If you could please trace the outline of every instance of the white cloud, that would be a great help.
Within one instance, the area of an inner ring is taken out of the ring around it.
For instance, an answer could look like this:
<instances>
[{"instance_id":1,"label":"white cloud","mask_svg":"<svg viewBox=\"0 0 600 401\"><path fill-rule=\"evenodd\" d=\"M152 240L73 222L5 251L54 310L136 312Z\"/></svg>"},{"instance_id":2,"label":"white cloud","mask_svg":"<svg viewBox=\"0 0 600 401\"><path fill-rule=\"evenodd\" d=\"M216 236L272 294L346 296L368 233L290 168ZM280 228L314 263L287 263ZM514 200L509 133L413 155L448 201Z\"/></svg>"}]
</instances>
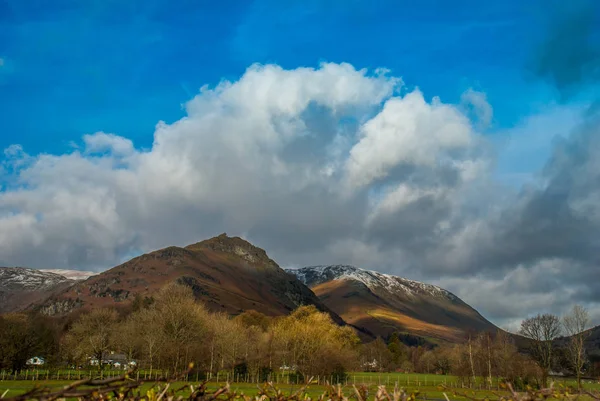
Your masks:
<instances>
[{"instance_id":1,"label":"white cloud","mask_svg":"<svg viewBox=\"0 0 600 401\"><path fill-rule=\"evenodd\" d=\"M473 142L473 134L469 120L455 107L443 104L435 98L430 105L419 91L415 90L402 98L396 97L389 99L385 104L382 111L361 127L359 142L352 148L346 168L352 185L356 187L361 187L388 176L391 169L402 164L421 167L430 167L452 157L450 152L468 148Z\"/></svg>"},{"instance_id":2,"label":"white cloud","mask_svg":"<svg viewBox=\"0 0 600 401\"><path fill-rule=\"evenodd\" d=\"M5 153L18 172L10 178L17 181L13 190L0 193L0 216L11 221L11 242L0 243L0 259L3 263L50 267L108 267L124 254L171 244L192 242L227 228L234 232L250 231L275 212L274 219L293 225L310 221L317 207L332 208L315 195L309 202L300 198L311 191L333 196L329 204L334 205L336 182L340 179L332 165L331 153L320 146L340 143L342 131L330 133L318 126L337 126L342 118L361 119L394 93L401 81L379 72L373 75L346 64L323 64L319 69L303 68L288 71L273 65L253 65L237 82L223 82L213 89L205 88L185 105L188 116L172 124L159 123L154 134L154 145L149 151L136 150L129 139L101 132L83 137L84 148L65 155L42 155L29 158L18 145L7 149ZM301 141L307 142L306 154L298 155L294 147Z\"/></svg>"},{"instance_id":3,"label":"white cloud","mask_svg":"<svg viewBox=\"0 0 600 401\"><path fill-rule=\"evenodd\" d=\"M345 64L328 63L316 68L285 69L274 65L254 65L236 82L223 82L211 89L206 87L186 104L187 116L172 124L157 123L151 150L138 150L128 138L101 132L83 136L83 147L62 155L28 155L18 144L5 150L0 180L5 190L0 193L0 264L50 268L101 269L111 267L131 255L169 245L186 245L222 232L241 235L263 247L283 265L304 265L320 263L349 263L421 279L480 273L481 281L445 282L476 305L480 301L487 313L507 321L515 317L485 304L483 289L499 291L509 288L492 284L492 277L515 270L510 266L530 266L541 257L525 255L524 246L510 241L512 227L518 227L518 217L535 196L513 197L507 203L504 188L498 188L489 172L494 161L486 150L487 142L474 125L463 105L444 104L435 98L429 103L418 90L399 96L401 80L379 71L372 74ZM583 215L591 212L598 193L582 191L595 166L586 161L577 170L584 173L579 181L569 181L576 190L567 204ZM484 106L484 95L470 93L467 100L479 108L477 120L489 120L491 111ZM527 305L518 294L514 298L531 311L547 300L543 294ZM533 242L531 249L549 249ZM478 287L473 296L469 283ZM517 272L508 278L514 282Z\"/></svg>"},{"instance_id":4,"label":"white cloud","mask_svg":"<svg viewBox=\"0 0 600 401\"><path fill-rule=\"evenodd\" d=\"M86 153L96 153L109 152L115 155L120 155L124 156L131 155L134 151L133 141L113 134L108 134L101 132L99 132L92 135L84 135L83 140L85 144L85 149Z\"/></svg>"},{"instance_id":5,"label":"white cloud","mask_svg":"<svg viewBox=\"0 0 600 401\"><path fill-rule=\"evenodd\" d=\"M493 111L492 106L488 103L486 94L472 89L469 89L462 94L461 99L464 106L471 110L476 118L478 123L482 128L486 128L491 124L493 116Z\"/></svg>"}]
</instances>

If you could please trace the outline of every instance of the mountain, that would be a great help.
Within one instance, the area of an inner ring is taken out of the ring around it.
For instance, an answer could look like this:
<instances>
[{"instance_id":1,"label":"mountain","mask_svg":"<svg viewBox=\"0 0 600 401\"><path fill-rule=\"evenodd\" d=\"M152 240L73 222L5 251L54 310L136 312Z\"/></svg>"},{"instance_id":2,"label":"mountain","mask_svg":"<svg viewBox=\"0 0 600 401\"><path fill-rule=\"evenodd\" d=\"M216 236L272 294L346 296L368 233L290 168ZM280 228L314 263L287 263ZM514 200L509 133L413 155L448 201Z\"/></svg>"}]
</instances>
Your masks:
<instances>
[{"instance_id":1,"label":"mountain","mask_svg":"<svg viewBox=\"0 0 600 401\"><path fill-rule=\"evenodd\" d=\"M45 272L54 273L62 276L68 279L73 280L84 280L92 276L97 274L97 273L86 271L73 270L57 269L44 269L40 272Z\"/></svg>"},{"instance_id":2,"label":"mountain","mask_svg":"<svg viewBox=\"0 0 600 401\"><path fill-rule=\"evenodd\" d=\"M298 269L287 269L288 272L295 275L304 283L332 310L342 317L348 323L376 335L385 337L395 331L426 338L435 343L440 340L454 342L464 341L466 333L472 331L496 331L496 327L458 297L448 291L436 286L376 272L343 265L315 266Z\"/></svg>"},{"instance_id":3,"label":"mountain","mask_svg":"<svg viewBox=\"0 0 600 401\"><path fill-rule=\"evenodd\" d=\"M174 281L191 287L197 299L201 300L212 310L236 314L252 309L270 316L284 315L301 305L314 305L320 310L329 312L338 323L343 324L343 320L325 306L313 292L294 276L281 269L263 250L238 237L223 235L182 248L173 246L146 254L76 284L52 297L36 307L43 313L49 315L63 315L72 311L107 306L125 307L136 298L150 298L165 284Z\"/></svg>"},{"instance_id":4,"label":"mountain","mask_svg":"<svg viewBox=\"0 0 600 401\"><path fill-rule=\"evenodd\" d=\"M36 303L44 300L53 294L69 287L76 282L62 275L47 271L18 267L0 267L0 313L18 312L26 309L30 306Z\"/></svg>"}]
</instances>

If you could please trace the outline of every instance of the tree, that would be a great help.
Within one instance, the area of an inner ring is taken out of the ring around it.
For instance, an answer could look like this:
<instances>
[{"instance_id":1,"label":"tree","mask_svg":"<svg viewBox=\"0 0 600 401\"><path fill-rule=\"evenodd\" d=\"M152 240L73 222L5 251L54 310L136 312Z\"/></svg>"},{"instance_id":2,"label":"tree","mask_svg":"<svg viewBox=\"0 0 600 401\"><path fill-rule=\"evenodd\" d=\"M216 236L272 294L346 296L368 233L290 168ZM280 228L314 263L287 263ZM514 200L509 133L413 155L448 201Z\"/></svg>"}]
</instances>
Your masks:
<instances>
[{"instance_id":1,"label":"tree","mask_svg":"<svg viewBox=\"0 0 600 401\"><path fill-rule=\"evenodd\" d=\"M128 331L124 334L124 338L135 339L139 354L146 363L146 367L150 369L150 376L157 361L158 349L163 337L163 333L159 330L161 317L157 311L153 308L148 307L139 310L130 316L128 320L131 324L125 325L124 330ZM128 349L131 345L127 345Z\"/></svg>"},{"instance_id":2,"label":"tree","mask_svg":"<svg viewBox=\"0 0 600 401\"><path fill-rule=\"evenodd\" d=\"M126 355L128 363L130 362L139 355L142 346L141 337L141 332L145 331L143 327L138 324L138 319L133 319L133 315L119 325L118 329L113 331L113 337L112 342L119 351Z\"/></svg>"},{"instance_id":3,"label":"tree","mask_svg":"<svg viewBox=\"0 0 600 401\"><path fill-rule=\"evenodd\" d=\"M0 368L10 369L14 373L24 368L28 359L34 356L40 356L45 358L49 363L58 350L58 336L54 329L48 321L42 317L22 314L9 314L0 317Z\"/></svg>"},{"instance_id":4,"label":"tree","mask_svg":"<svg viewBox=\"0 0 600 401\"><path fill-rule=\"evenodd\" d=\"M261 313L254 310L248 310L235 317L235 320L239 321L244 327L256 327L260 328L263 332L268 330L271 322L271 318Z\"/></svg>"},{"instance_id":5,"label":"tree","mask_svg":"<svg viewBox=\"0 0 600 401\"><path fill-rule=\"evenodd\" d=\"M118 318L118 313L113 309L94 309L88 313L81 315L78 320L74 323L68 334L68 338L65 343L73 347L74 355L77 360L82 361L89 357L95 358L98 362L98 368L101 369L104 355L108 352L113 344L113 334Z\"/></svg>"},{"instance_id":6,"label":"tree","mask_svg":"<svg viewBox=\"0 0 600 401\"><path fill-rule=\"evenodd\" d=\"M390 337L388 341L388 349L390 352L392 357L392 361L398 368L407 360L408 356L408 352L407 347L399 338L398 334L395 331Z\"/></svg>"},{"instance_id":7,"label":"tree","mask_svg":"<svg viewBox=\"0 0 600 401\"><path fill-rule=\"evenodd\" d=\"M377 337L377 339L368 343L364 344L360 347L360 367L366 371L389 371L392 360L392 354L381 337Z\"/></svg>"},{"instance_id":8,"label":"tree","mask_svg":"<svg viewBox=\"0 0 600 401\"><path fill-rule=\"evenodd\" d=\"M293 367L307 379L312 376L321 375L328 375L352 368L356 365L358 358L355 351L358 347L359 340L353 329L347 326L341 327L334 323L329 314L320 312L312 305L299 307L293 313L274 322L270 329L276 351L279 366Z\"/></svg>"},{"instance_id":9,"label":"tree","mask_svg":"<svg viewBox=\"0 0 600 401\"><path fill-rule=\"evenodd\" d=\"M578 388L581 390L581 380L582 372L586 359L585 341L591 333L588 329L589 318L588 311L580 305L576 305L572 308L571 312L563 317L563 325L566 333L569 337L566 349L566 355L568 360L576 375Z\"/></svg>"},{"instance_id":10,"label":"tree","mask_svg":"<svg viewBox=\"0 0 600 401\"><path fill-rule=\"evenodd\" d=\"M520 334L530 339L532 355L540 368L542 372L542 384L546 388L548 376L553 364L553 341L561 334L561 324L560 320L556 315L548 314L538 314L536 316L526 319L521 323Z\"/></svg>"},{"instance_id":11,"label":"tree","mask_svg":"<svg viewBox=\"0 0 600 401\"><path fill-rule=\"evenodd\" d=\"M174 372L178 372L186 368L190 362L201 359L199 354L204 343L207 327L207 323L210 317L203 304L196 302L191 288L181 284L171 283L161 289L157 295L156 300L149 308L158 318L153 329L159 331L161 339L158 351L162 359Z\"/></svg>"}]
</instances>

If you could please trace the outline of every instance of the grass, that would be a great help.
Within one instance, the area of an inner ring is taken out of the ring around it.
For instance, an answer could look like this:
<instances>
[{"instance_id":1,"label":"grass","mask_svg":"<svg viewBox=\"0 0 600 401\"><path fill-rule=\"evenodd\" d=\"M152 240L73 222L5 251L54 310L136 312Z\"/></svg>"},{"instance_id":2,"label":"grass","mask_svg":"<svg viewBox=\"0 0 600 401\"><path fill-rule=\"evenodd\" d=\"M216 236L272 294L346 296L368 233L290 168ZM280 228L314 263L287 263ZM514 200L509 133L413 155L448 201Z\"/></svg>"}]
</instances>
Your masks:
<instances>
[{"instance_id":1,"label":"grass","mask_svg":"<svg viewBox=\"0 0 600 401\"><path fill-rule=\"evenodd\" d=\"M13 397L25 393L34 386L40 386L54 388L59 388L70 383L69 381L15 381L11 380L0 382L0 396L7 390L5 397ZM435 386L412 386L405 389L410 393L418 391L419 393L418 399L444 399L443 392ZM231 390L248 395L256 395L258 392L258 385L250 383L232 383ZM326 387L322 385L308 385L305 392L313 399L317 397L325 391ZM285 393L292 393L303 387L302 385L292 385L283 384L275 386ZM196 383L177 382L172 384L172 388L179 388ZM492 392L486 391L476 391L477 396L483 397L488 396L493 396ZM143 394L154 386L152 383L145 383L141 388ZM226 383L211 383L208 387L212 389L217 389ZM368 385L369 393L374 394L377 389L377 385ZM346 393L353 391L351 385L343 387ZM452 399L460 400L463 397L452 396ZM185 397L189 392L185 391L181 394ZM451 391L446 393L451 396Z\"/></svg>"},{"instance_id":2,"label":"grass","mask_svg":"<svg viewBox=\"0 0 600 401\"><path fill-rule=\"evenodd\" d=\"M465 398L454 394L452 389L443 390L439 386L445 383L449 386L456 385L458 379L454 376L447 376L431 374L377 373L357 372L350 374L349 385L344 386L346 394L352 391L352 383L358 385L363 384L367 386L370 394L374 394L379 384L384 385L389 388L393 388L396 383L409 393L418 392L418 399L439 400L444 400L444 391L453 400L465 400ZM73 381L65 380L5 380L0 382L0 397L7 390L5 397L15 396L26 392L36 385L54 388L65 386ZM480 398L496 399L498 394L508 394L499 388L495 388L491 391L483 389L457 389L456 391ZM230 383L231 389L249 395L256 395L259 387L254 383ZM309 396L314 398L323 393L327 387L311 383L306 389ZM277 384L276 386L286 393L292 393L303 387L296 384ZM191 380L187 382L177 382L172 384L172 389L197 384L197 382ZM590 383L585 380L584 387L588 390L600 390L600 384L596 382ZM556 383L568 386L575 386L575 381L570 379L557 379ZM224 386L224 382L213 382L209 384L209 388L215 389ZM153 383L144 383L141 389L143 394L153 387Z\"/></svg>"},{"instance_id":3,"label":"grass","mask_svg":"<svg viewBox=\"0 0 600 401\"><path fill-rule=\"evenodd\" d=\"M392 385L397 382L399 386L405 387L416 386L422 387L433 386L437 386L445 384L449 387L457 386L459 382L458 377L450 375L422 374L412 373L387 373L365 372L350 373L351 382L354 379L356 383L377 384ZM555 377L552 379L557 384L569 387L576 387L576 379ZM600 383L596 380L592 381L588 380L583 380L583 387L588 390L600 390ZM485 378L477 377L476 387L484 387L487 383ZM493 378L493 383L492 388L497 389L499 388L498 378Z\"/></svg>"}]
</instances>

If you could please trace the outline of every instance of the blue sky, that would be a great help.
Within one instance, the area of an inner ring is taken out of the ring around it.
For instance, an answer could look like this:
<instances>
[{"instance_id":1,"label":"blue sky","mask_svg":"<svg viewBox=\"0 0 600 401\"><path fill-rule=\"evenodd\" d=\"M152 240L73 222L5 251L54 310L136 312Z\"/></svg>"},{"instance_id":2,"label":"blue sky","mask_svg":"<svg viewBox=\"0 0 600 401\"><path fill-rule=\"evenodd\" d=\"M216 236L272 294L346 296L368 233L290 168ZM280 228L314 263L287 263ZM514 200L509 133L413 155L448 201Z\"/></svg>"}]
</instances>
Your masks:
<instances>
[{"instance_id":1,"label":"blue sky","mask_svg":"<svg viewBox=\"0 0 600 401\"><path fill-rule=\"evenodd\" d=\"M5 0L0 3L0 56L4 60L0 74L1 106L5 131L0 140L0 148L19 142L30 153L65 151L71 141L78 141L81 135L98 131L112 132L131 138L139 148L151 146L153 127L160 119L171 123L185 115L180 105L190 99L203 84L213 86L223 79L236 79L252 63L276 63L285 68L316 66L321 62L349 62L357 68L387 68L404 80L408 87L418 86L427 97L438 96L445 102L456 102L464 90L471 88L485 92L494 109L493 130L511 127L557 100L556 91L527 72L531 50L540 38L539 31L545 10L534 2L428 1L233 1L92 1L59 0L51 2L26 0Z\"/></svg>"},{"instance_id":2,"label":"blue sky","mask_svg":"<svg viewBox=\"0 0 600 401\"><path fill-rule=\"evenodd\" d=\"M225 231L256 242L285 267L341 262L437 283L457 293L499 324L512 325L527 314L545 310L559 312L576 301L595 309L594 320L600 323L600 296L590 283L598 283L600 223L600 116L600 3L594 0L471 1L303 0L206 1L188 0L0 0L0 151L0 265L103 270L138 254L169 245L185 245ZM488 297L494 291L511 295L499 300ZM554 293L547 290L560 286L567 289Z\"/></svg>"}]
</instances>

